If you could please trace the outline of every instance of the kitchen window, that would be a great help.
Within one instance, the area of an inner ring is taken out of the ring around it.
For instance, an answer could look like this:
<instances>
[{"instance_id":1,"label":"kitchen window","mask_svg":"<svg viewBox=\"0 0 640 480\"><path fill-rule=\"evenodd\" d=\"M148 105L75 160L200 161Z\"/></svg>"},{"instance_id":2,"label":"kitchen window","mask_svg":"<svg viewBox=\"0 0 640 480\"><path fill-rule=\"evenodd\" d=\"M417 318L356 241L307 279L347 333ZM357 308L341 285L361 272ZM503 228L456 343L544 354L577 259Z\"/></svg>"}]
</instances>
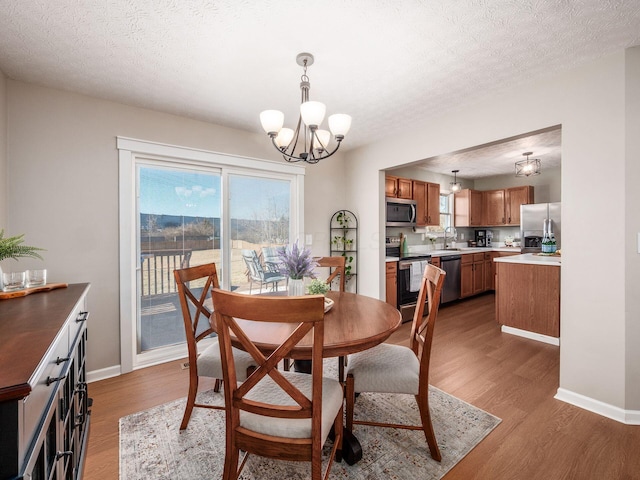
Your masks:
<instances>
[{"instance_id":1,"label":"kitchen window","mask_svg":"<svg viewBox=\"0 0 640 480\"><path fill-rule=\"evenodd\" d=\"M452 208L453 204L453 194L440 194L440 228L442 232L447 228L453 226L452 216L453 216Z\"/></svg>"}]
</instances>

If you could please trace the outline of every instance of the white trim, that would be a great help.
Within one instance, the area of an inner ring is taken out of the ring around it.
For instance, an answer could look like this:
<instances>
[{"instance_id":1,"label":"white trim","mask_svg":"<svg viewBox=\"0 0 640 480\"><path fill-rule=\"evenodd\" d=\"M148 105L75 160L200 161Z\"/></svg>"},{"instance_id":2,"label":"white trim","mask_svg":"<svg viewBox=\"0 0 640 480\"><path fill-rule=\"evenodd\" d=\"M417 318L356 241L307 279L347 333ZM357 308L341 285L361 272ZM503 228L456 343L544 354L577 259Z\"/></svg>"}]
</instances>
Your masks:
<instances>
[{"instance_id":1,"label":"white trim","mask_svg":"<svg viewBox=\"0 0 640 480\"><path fill-rule=\"evenodd\" d=\"M630 425L640 425L640 410L626 410L580 394L559 387L554 398L561 401L565 402L619 422Z\"/></svg>"},{"instance_id":2,"label":"white trim","mask_svg":"<svg viewBox=\"0 0 640 480\"><path fill-rule=\"evenodd\" d=\"M504 333L510 334L530 339L549 344L557 346L561 345L560 344L560 339L556 337L553 337L537 333L519 329L510 326L502 325L501 330Z\"/></svg>"},{"instance_id":3,"label":"white trim","mask_svg":"<svg viewBox=\"0 0 640 480\"><path fill-rule=\"evenodd\" d=\"M283 179L291 182L291 202L290 206L291 238L303 238L304 214L304 183L305 167L283 162L277 162L185 147L121 137L116 137L119 154L119 217L120 233L119 238L120 256L119 260L120 278L120 373L127 373L136 369L186 357L186 345L167 347L139 354L137 350L137 304L136 293L139 289L139 276L136 269L139 264L137 260L136 181L136 167L139 161L148 161L152 163L177 165L181 162L203 166L208 170L217 169L222 176L222 197L228 197L228 189L227 178L230 173L260 176ZM224 267L230 263L229 255L225 256L223 250L223 268L224 276L230 275L230 269ZM223 199L223 208L221 214L228 214L227 202ZM223 289L228 283L224 277L221 282ZM226 225L221 225L223 236Z\"/></svg>"},{"instance_id":4,"label":"white trim","mask_svg":"<svg viewBox=\"0 0 640 480\"><path fill-rule=\"evenodd\" d=\"M87 373L87 382L90 383L106 379L120 376L123 372L119 364L114 366L105 368L88 372Z\"/></svg>"},{"instance_id":5,"label":"white trim","mask_svg":"<svg viewBox=\"0 0 640 480\"><path fill-rule=\"evenodd\" d=\"M301 165L279 162L205 150L128 138L117 136L117 149L124 150L146 155L155 155L161 157L178 158L187 160L218 164L233 167L241 164L242 167L251 169L274 172L298 175L304 175L305 171L305 167Z\"/></svg>"}]
</instances>

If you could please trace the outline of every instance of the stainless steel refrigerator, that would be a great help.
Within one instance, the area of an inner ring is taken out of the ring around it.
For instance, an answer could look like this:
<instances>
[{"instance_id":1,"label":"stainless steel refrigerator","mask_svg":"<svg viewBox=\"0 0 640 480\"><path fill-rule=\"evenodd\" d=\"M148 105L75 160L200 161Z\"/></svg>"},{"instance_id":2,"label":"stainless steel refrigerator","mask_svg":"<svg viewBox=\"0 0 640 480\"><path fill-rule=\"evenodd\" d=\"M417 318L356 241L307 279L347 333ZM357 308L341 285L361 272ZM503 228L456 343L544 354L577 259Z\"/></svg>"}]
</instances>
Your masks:
<instances>
[{"instance_id":1,"label":"stainless steel refrigerator","mask_svg":"<svg viewBox=\"0 0 640 480\"><path fill-rule=\"evenodd\" d=\"M555 236L557 248L561 249L561 203L546 203L522 205L521 208L520 239L521 243L521 253L534 253L541 252L545 221L548 221L549 229Z\"/></svg>"}]
</instances>

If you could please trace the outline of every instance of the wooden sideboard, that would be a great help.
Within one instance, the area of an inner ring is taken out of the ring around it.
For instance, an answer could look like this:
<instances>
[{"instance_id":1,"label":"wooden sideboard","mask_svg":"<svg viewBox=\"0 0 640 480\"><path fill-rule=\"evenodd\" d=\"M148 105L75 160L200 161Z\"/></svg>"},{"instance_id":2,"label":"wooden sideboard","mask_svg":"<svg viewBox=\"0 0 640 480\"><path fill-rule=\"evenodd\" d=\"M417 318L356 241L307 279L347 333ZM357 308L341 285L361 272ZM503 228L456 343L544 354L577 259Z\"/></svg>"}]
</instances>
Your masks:
<instances>
[{"instance_id":1,"label":"wooden sideboard","mask_svg":"<svg viewBox=\"0 0 640 480\"><path fill-rule=\"evenodd\" d=\"M88 396L85 365L87 334L87 294L90 284L72 284L66 288L0 301L0 425L0 480L21 478L33 480L74 479L81 478L89 432L91 400Z\"/></svg>"}]
</instances>

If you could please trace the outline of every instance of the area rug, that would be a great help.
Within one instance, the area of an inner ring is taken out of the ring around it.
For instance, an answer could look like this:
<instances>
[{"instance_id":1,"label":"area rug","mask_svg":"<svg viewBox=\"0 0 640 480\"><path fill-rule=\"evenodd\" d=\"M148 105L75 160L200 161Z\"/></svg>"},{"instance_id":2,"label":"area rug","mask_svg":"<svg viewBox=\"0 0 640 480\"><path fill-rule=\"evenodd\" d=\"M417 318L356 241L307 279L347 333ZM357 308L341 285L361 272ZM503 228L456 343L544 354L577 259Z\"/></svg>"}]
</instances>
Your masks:
<instances>
[{"instance_id":1,"label":"area rug","mask_svg":"<svg viewBox=\"0 0 640 480\"><path fill-rule=\"evenodd\" d=\"M440 479L500 423L500 419L436 388L430 386L430 403L434 427L443 462L439 463L431 459L423 432L355 425L354 433L362 445L363 459L354 465L333 462L330 479L390 479L415 480ZM195 408L187 430L180 432L179 427L184 410L185 398L120 418L120 480L146 479L207 480L222 478L225 444L225 420L223 411ZM356 401L356 418L385 420L394 423L419 424L419 413L413 395L369 394L363 393ZM240 478L246 480L276 480L309 479L309 463L276 461L252 455L247 462ZM200 393L198 400L203 403L224 404L223 394L211 391ZM326 463L330 446L326 446L323 469Z\"/></svg>"}]
</instances>

